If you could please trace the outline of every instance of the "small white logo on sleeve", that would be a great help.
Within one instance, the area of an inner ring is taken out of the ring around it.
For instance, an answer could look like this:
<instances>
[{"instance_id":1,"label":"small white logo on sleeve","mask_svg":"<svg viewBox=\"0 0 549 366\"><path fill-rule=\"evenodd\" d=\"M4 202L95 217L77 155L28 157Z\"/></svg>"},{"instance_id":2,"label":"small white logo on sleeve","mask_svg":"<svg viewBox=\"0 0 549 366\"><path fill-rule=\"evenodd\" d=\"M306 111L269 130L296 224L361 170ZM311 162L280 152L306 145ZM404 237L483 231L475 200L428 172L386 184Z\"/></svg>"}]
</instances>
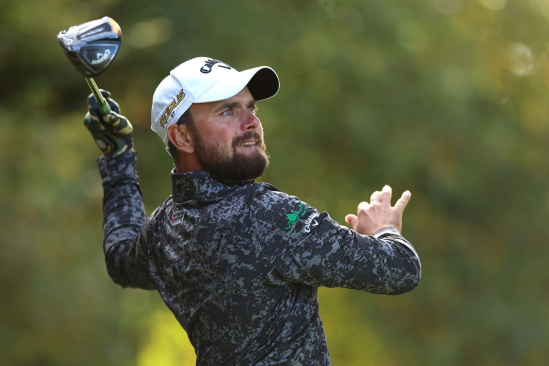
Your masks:
<instances>
[{"instance_id":1,"label":"small white logo on sleeve","mask_svg":"<svg viewBox=\"0 0 549 366\"><path fill-rule=\"evenodd\" d=\"M314 213L314 214L307 218L304 223L304 230L307 234L308 233L311 231L311 227L315 227L319 225L318 221L315 219L319 217L319 215L318 213Z\"/></svg>"}]
</instances>

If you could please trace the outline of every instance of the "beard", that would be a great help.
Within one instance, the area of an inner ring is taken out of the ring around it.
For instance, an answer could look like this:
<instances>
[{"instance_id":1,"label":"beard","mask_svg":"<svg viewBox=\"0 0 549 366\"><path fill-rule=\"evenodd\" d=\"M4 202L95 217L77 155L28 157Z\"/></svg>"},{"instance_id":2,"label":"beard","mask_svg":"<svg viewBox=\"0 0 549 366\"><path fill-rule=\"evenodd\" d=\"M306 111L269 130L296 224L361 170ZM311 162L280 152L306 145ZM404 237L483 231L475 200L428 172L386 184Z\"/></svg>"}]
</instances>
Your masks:
<instances>
[{"instance_id":1,"label":"beard","mask_svg":"<svg viewBox=\"0 0 549 366\"><path fill-rule=\"evenodd\" d=\"M233 140L231 145L228 149L224 149L221 145L207 143L196 133L196 129L193 134L195 141L194 147L197 159L204 169L209 172L212 177L217 180L229 182L244 182L253 180L263 175L269 163L269 157L266 151L266 147L261 135L256 132L249 131L242 136ZM238 153L236 144L252 138L257 140L256 144L252 147L242 147L246 149L256 149L252 154ZM228 150L232 150L232 154Z\"/></svg>"}]
</instances>

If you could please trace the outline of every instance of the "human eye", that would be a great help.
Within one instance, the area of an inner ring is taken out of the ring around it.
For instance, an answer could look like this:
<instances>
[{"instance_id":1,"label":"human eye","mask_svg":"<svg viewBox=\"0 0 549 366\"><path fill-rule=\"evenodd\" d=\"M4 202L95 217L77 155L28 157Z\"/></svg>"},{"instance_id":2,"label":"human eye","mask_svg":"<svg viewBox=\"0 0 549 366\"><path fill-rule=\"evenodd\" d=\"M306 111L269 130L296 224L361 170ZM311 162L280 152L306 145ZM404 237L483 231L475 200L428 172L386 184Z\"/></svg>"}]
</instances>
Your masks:
<instances>
[{"instance_id":1,"label":"human eye","mask_svg":"<svg viewBox=\"0 0 549 366\"><path fill-rule=\"evenodd\" d=\"M248 106L248 110L255 115L257 113L258 109L259 108L255 105L250 105L252 106Z\"/></svg>"},{"instance_id":2,"label":"human eye","mask_svg":"<svg viewBox=\"0 0 549 366\"><path fill-rule=\"evenodd\" d=\"M232 114L232 109L227 109L223 111L222 110L221 115L226 116L231 116Z\"/></svg>"}]
</instances>

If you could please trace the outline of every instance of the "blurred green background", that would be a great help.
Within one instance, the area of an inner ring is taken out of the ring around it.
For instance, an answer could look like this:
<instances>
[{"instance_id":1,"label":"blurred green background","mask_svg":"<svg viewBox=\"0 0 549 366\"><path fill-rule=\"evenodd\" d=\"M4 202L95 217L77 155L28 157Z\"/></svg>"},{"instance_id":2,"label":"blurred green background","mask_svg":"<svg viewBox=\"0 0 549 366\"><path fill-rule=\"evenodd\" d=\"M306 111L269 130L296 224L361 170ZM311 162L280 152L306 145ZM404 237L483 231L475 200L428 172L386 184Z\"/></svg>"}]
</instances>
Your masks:
<instances>
[{"instance_id":1,"label":"blurred green background","mask_svg":"<svg viewBox=\"0 0 549 366\"><path fill-rule=\"evenodd\" d=\"M123 28L122 50L112 67L96 80L100 87L110 90L134 126L140 176L148 215L169 195L171 162L160 139L149 129L151 98L158 83L179 63L199 55L223 60L239 70L266 64L276 69L282 83L277 97L258 104L272 161L264 180L298 197L343 223L345 214L355 213L357 204L389 183L397 195L408 188L414 194L404 216L403 234L416 246L423 264L423 281L413 292L395 297L338 289L320 289L320 305L333 365L545 365L549 360L549 224L549 102L549 0L288 0L266 1L18 0L0 0L0 364L5 365L193 365L194 354L185 334L155 292L119 289L107 276L102 251L102 188L94 159L100 154L82 123L89 91L84 81L66 59L55 37L60 30L107 15L113 17Z\"/></svg>"}]
</instances>

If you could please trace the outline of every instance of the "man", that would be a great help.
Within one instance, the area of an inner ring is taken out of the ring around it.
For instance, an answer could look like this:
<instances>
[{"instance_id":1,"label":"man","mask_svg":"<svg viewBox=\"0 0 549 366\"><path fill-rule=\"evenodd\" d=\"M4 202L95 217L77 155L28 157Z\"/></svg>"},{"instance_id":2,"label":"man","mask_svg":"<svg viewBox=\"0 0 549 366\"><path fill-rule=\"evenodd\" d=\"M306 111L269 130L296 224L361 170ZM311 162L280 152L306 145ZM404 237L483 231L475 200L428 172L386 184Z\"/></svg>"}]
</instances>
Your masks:
<instances>
[{"instance_id":1,"label":"man","mask_svg":"<svg viewBox=\"0 0 549 366\"><path fill-rule=\"evenodd\" d=\"M104 247L108 271L112 279L121 286L157 290L166 304L186 331L195 349L198 365L329 365L330 361L323 327L318 311L317 288L321 286L350 288L381 294L400 294L411 290L419 284L421 268L419 258L412 245L400 235L402 213L411 195L407 191L391 208L391 189L387 186L371 195L371 201L358 204L358 215L347 215L346 220L352 229L344 227L298 198L278 191L273 185L253 182L266 170L268 163L261 122L256 115L256 102L274 96L279 90L278 76L271 68L263 67L238 72L222 61L201 57L187 61L176 68L161 82L153 96L152 129L161 137L174 161L175 168L171 175L173 194L147 219L144 212L135 164L130 124L119 112L118 104L108 98L113 112L102 118L92 97L87 98L91 108L84 121L105 156L98 159L104 189Z\"/></svg>"}]
</instances>

